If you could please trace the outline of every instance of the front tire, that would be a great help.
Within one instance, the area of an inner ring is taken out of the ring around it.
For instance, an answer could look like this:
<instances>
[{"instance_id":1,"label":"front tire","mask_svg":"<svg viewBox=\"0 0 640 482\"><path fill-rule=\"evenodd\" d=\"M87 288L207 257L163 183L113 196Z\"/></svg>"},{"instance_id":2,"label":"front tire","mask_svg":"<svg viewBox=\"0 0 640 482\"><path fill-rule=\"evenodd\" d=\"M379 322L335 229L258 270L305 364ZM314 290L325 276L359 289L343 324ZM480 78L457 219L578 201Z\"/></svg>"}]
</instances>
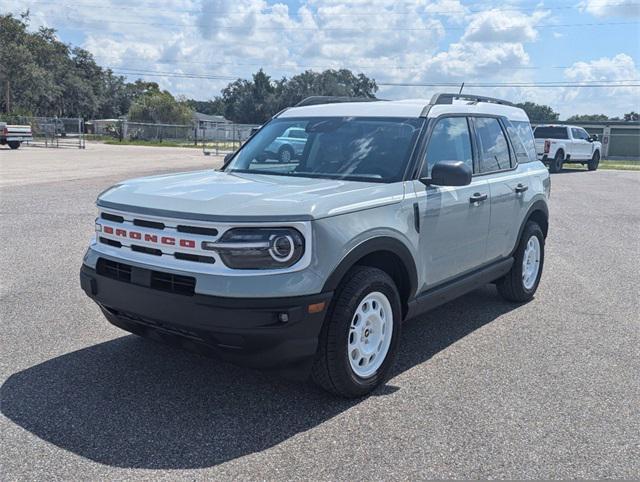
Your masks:
<instances>
[{"instance_id":1,"label":"front tire","mask_svg":"<svg viewBox=\"0 0 640 482\"><path fill-rule=\"evenodd\" d=\"M354 398L364 396L386 380L397 355L401 326L401 308L399 294L394 282L383 270L359 265L351 271L336 293L333 304L320 336L318 350L312 372L314 382L329 392L348 398Z\"/></svg>"},{"instance_id":2,"label":"front tire","mask_svg":"<svg viewBox=\"0 0 640 482\"><path fill-rule=\"evenodd\" d=\"M15 150L19 148L21 144L19 141L8 141L8 146L9 144L10 149Z\"/></svg>"},{"instance_id":3,"label":"front tire","mask_svg":"<svg viewBox=\"0 0 640 482\"><path fill-rule=\"evenodd\" d=\"M290 163L294 156L294 152L292 148L289 146L284 146L279 149L278 156L278 158L280 163Z\"/></svg>"},{"instance_id":4,"label":"front tire","mask_svg":"<svg viewBox=\"0 0 640 482\"><path fill-rule=\"evenodd\" d=\"M564 160L564 155L563 151L559 150L550 164L550 172L553 173L557 173L561 171L562 169L563 164Z\"/></svg>"},{"instance_id":5,"label":"front tire","mask_svg":"<svg viewBox=\"0 0 640 482\"><path fill-rule=\"evenodd\" d=\"M600 159L600 155L599 151L595 151L593 155L591 160L588 163L588 170L590 171L594 171L598 169Z\"/></svg>"},{"instance_id":6,"label":"front tire","mask_svg":"<svg viewBox=\"0 0 640 482\"><path fill-rule=\"evenodd\" d=\"M505 300L516 302L526 302L532 299L538 287L544 265L544 236L540 227L537 223L529 221L525 226L514 256L514 263L509 273L497 282L497 287L500 294Z\"/></svg>"}]
</instances>

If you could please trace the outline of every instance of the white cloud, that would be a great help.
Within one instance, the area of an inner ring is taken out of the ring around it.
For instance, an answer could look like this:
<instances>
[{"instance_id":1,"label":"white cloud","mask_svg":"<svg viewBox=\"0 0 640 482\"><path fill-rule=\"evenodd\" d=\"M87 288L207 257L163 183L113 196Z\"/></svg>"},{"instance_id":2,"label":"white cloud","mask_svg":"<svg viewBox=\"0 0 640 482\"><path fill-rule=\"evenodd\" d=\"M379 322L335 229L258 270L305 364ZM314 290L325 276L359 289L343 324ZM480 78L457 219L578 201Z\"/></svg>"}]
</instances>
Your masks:
<instances>
[{"instance_id":1,"label":"white cloud","mask_svg":"<svg viewBox=\"0 0 640 482\"><path fill-rule=\"evenodd\" d=\"M537 10L530 15L525 14L514 10L502 10L494 9L472 15L467 28L463 36L463 40L469 41L490 42L532 42L538 39L538 32L535 27L540 22L549 16L550 11Z\"/></svg>"},{"instance_id":2,"label":"white cloud","mask_svg":"<svg viewBox=\"0 0 640 482\"><path fill-rule=\"evenodd\" d=\"M541 4L533 10L502 7L472 14L459 0L309 0L295 9L283 3L269 3L265 0L159 0L138 5L127 0L104 0L93 8L77 8L71 13L51 3L40 2L31 4L31 0L6 0L2 10L19 12L28 7L32 13L32 29L45 25L61 29L62 40L77 43L94 53L99 63L109 67L146 70L159 76L142 76L177 94L202 99L213 98L232 78L247 77L262 66L273 77L291 76L306 69L350 68L383 82L396 83L465 82L531 82L537 80L557 80L562 71L551 72L552 78L540 76L530 66L531 43L543 40L537 26L557 21ZM619 115L626 110L622 104L638 103L638 89L617 87L609 89L471 88L464 91L504 97L516 101L530 100L550 104L563 114L601 112ZM574 63L564 74L566 80L636 79L640 76L631 56L620 54L608 58ZM446 88L382 87L379 95L390 98L422 97ZM167 73L221 77L217 79L180 78ZM554 51L541 60L554 66ZM573 29L555 32L570 38Z\"/></svg>"},{"instance_id":3,"label":"white cloud","mask_svg":"<svg viewBox=\"0 0 640 482\"><path fill-rule=\"evenodd\" d=\"M607 2L602 0L586 0L580 3L580 8L585 11L595 16L600 17L640 17L640 3L636 0L615 0L611 2Z\"/></svg>"}]
</instances>

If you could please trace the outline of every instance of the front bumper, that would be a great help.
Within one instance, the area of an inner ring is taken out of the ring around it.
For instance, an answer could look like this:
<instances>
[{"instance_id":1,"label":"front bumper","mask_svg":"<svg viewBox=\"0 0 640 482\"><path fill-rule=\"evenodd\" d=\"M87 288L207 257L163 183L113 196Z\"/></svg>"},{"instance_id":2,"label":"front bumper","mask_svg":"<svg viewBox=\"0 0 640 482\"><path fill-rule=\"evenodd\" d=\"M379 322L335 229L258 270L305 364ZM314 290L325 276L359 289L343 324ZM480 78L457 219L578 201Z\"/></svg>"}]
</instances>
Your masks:
<instances>
[{"instance_id":1,"label":"front bumper","mask_svg":"<svg viewBox=\"0 0 640 482\"><path fill-rule=\"evenodd\" d=\"M276 369L303 377L307 375L316 352L319 334L332 296L331 292L301 297L281 298L232 298L208 296L195 293L190 295L165 292L153 288L146 282L149 278L147 269L134 267L135 272L130 281L124 281L101 275L95 270L83 264L80 273L80 284L86 294L96 302L111 323L127 331L216 356L233 363L264 369ZM325 302L324 309L316 313L309 313L309 305Z\"/></svg>"}]
</instances>

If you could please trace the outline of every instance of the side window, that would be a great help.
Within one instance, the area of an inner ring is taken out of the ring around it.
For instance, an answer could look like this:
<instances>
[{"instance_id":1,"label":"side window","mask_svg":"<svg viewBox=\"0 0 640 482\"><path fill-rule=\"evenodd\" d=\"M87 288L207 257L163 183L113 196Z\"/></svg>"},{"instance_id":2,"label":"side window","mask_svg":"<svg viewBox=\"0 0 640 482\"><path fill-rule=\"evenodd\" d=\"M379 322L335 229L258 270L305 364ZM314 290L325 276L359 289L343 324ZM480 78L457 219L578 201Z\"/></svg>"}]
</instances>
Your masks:
<instances>
[{"instance_id":1,"label":"side window","mask_svg":"<svg viewBox=\"0 0 640 482\"><path fill-rule=\"evenodd\" d=\"M572 137L575 139L582 139L582 137L579 129L575 128L571 128L572 133Z\"/></svg>"},{"instance_id":2,"label":"side window","mask_svg":"<svg viewBox=\"0 0 640 482\"><path fill-rule=\"evenodd\" d=\"M438 120L434 128L430 138L426 153L426 160L421 177L429 176L431 172L431 168L438 162L444 160L455 160L464 161L473 171L473 161L470 134L468 124L466 117L451 117Z\"/></svg>"},{"instance_id":3,"label":"side window","mask_svg":"<svg viewBox=\"0 0 640 482\"><path fill-rule=\"evenodd\" d=\"M529 160L531 162L535 161L537 158L534 135L529 122L527 121L513 121L512 124L515 128L517 132L527 151ZM520 160L518 156L518 162L525 162Z\"/></svg>"},{"instance_id":4,"label":"side window","mask_svg":"<svg viewBox=\"0 0 640 482\"><path fill-rule=\"evenodd\" d=\"M589 135L584 129L578 129L580 130L581 138L585 140L588 140L590 136Z\"/></svg>"},{"instance_id":5,"label":"side window","mask_svg":"<svg viewBox=\"0 0 640 482\"><path fill-rule=\"evenodd\" d=\"M527 148L524 143L520 133L516 127L509 121L505 120L507 131L513 147L516 159L517 159L518 163L525 163L530 161L528 153Z\"/></svg>"},{"instance_id":6,"label":"side window","mask_svg":"<svg viewBox=\"0 0 640 482\"><path fill-rule=\"evenodd\" d=\"M480 172L489 172L508 169L511 167L509 147L503 131L497 118L485 118L479 117L474 119L475 127L477 133L478 143L478 148L480 155L479 164L480 168Z\"/></svg>"}]
</instances>

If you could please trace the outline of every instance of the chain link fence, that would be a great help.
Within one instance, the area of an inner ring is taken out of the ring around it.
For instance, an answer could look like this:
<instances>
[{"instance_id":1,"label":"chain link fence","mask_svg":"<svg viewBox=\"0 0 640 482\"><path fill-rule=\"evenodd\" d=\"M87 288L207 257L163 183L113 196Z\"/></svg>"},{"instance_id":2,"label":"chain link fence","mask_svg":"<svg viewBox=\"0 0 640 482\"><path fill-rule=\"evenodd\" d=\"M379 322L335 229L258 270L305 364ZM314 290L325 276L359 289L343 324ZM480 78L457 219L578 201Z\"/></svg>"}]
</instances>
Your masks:
<instances>
[{"instance_id":1,"label":"chain link fence","mask_svg":"<svg viewBox=\"0 0 640 482\"><path fill-rule=\"evenodd\" d=\"M80 118L44 117L22 116L0 116L0 120L8 124L23 125L30 125L32 130L33 140L28 143L28 145L39 147L47 147L62 148L66 147L79 148L85 149L84 121Z\"/></svg>"}]
</instances>

